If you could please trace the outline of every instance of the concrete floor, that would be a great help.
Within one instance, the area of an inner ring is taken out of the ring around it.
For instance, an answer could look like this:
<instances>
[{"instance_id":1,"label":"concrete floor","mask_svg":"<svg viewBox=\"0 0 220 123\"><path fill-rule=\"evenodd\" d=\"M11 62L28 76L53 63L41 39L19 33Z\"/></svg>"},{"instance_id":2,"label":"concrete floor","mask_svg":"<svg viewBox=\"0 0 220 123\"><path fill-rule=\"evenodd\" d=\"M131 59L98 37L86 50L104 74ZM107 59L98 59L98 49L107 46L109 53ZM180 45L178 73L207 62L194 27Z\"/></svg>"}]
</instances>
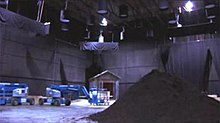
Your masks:
<instances>
[{"instance_id":1,"label":"concrete floor","mask_svg":"<svg viewBox=\"0 0 220 123\"><path fill-rule=\"evenodd\" d=\"M91 114L102 111L109 107L112 103L113 105L114 101L110 101L110 105L109 106L95 106L89 104L87 100L83 99L79 99L79 100L72 101L71 105L69 106L65 106L63 105L58 107L56 106L45 105L41 106L36 104L32 106L30 105L12 106L7 105L5 106L0 106L0 123L94 123L96 122L85 120L87 119L83 119Z\"/></svg>"}]
</instances>

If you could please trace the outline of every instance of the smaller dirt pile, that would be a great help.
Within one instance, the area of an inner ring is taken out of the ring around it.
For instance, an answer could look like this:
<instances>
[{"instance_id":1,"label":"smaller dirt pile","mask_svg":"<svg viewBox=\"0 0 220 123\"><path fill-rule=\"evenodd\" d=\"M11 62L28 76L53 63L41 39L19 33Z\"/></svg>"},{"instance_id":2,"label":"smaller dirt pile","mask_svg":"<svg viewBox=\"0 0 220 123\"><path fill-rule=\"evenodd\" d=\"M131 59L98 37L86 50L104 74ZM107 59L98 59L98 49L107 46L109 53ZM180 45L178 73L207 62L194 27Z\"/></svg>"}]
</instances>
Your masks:
<instances>
[{"instance_id":1,"label":"smaller dirt pile","mask_svg":"<svg viewBox=\"0 0 220 123\"><path fill-rule=\"evenodd\" d=\"M127 91L121 98L117 100L114 104L104 111L90 116L91 119L99 122L100 123L220 123L220 103L206 96L201 94L198 90L194 88L189 84L176 77L166 73L162 73L154 69L152 72L145 76L138 82Z\"/></svg>"}]
</instances>

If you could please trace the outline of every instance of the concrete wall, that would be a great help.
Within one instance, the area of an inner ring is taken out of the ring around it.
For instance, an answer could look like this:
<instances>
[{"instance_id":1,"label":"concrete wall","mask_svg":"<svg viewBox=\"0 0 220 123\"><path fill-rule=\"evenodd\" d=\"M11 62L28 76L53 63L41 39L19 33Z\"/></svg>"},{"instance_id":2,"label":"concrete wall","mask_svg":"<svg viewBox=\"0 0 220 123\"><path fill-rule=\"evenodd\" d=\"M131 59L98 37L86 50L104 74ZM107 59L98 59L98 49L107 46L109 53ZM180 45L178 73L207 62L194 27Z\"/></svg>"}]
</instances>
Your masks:
<instances>
[{"instance_id":1,"label":"concrete wall","mask_svg":"<svg viewBox=\"0 0 220 123\"><path fill-rule=\"evenodd\" d=\"M216 68L217 65L214 62L212 58L212 65L210 71L209 81L208 86L208 93L211 94L218 94L216 95L220 96L220 81L217 73ZM195 35L180 37L174 38L173 42L192 42L203 41L210 42L210 38L211 40L215 40L219 41L220 39L220 34L218 33L216 34L205 34ZM211 49L212 56L213 54L214 56L214 54ZM207 48L209 47L207 44Z\"/></svg>"},{"instance_id":2,"label":"concrete wall","mask_svg":"<svg viewBox=\"0 0 220 123\"><path fill-rule=\"evenodd\" d=\"M137 41L123 41L125 42L120 42L119 50L118 51L106 52L103 53L102 58L104 68L113 72L121 77L121 81L119 83L120 92L120 96L131 86L136 83L139 79L148 73L153 69L155 69L159 68L160 60L158 56L157 48L157 44L151 42Z\"/></svg>"},{"instance_id":3,"label":"concrete wall","mask_svg":"<svg viewBox=\"0 0 220 123\"><path fill-rule=\"evenodd\" d=\"M91 61L88 54L79 50L79 48L75 46L47 37L36 36L29 32L14 28L4 24L0 24L0 81L10 81L25 82L29 84L30 90L30 94L45 94L45 88L48 84L53 83L61 83L61 72L65 75L68 82L73 83L78 82L76 83L84 84L85 80L85 68L89 66ZM60 71L61 60L63 65L64 72Z\"/></svg>"},{"instance_id":4,"label":"concrete wall","mask_svg":"<svg viewBox=\"0 0 220 123\"><path fill-rule=\"evenodd\" d=\"M216 95L220 96L220 83L219 79L215 66L215 65L212 61L212 66L211 67L209 79L208 90L210 94L218 94Z\"/></svg>"},{"instance_id":5,"label":"concrete wall","mask_svg":"<svg viewBox=\"0 0 220 123\"><path fill-rule=\"evenodd\" d=\"M158 69L163 70L160 57L158 53L158 45L151 42L137 41L127 41L123 42L120 42L119 51L105 52L102 55L102 56L99 61L102 66L103 64L103 68L107 69L118 75L122 78L119 84L120 92L120 96L130 87L134 84L142 77L148 73L153 69ZM209 84L209 93L212 94L220 94L220 86L219 79L216 72L214 68L214 66L213 65L210 73ZM206 40L210 39L209 35Z\"/></svg>"}]
</instances>

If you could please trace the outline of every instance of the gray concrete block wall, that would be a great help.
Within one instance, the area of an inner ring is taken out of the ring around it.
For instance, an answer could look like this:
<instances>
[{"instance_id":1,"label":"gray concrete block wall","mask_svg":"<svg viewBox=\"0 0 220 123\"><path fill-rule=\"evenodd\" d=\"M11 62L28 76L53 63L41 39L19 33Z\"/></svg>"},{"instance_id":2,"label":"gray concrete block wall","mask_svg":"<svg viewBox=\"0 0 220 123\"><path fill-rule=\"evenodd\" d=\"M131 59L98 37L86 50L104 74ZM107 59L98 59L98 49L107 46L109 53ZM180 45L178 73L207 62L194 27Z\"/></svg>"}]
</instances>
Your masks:
<instances>
[{"instance_id":1,"label":"gray concrete block wall","mask_svg":"<svg viewBox=\"0 0 220 123\"><path fill-rule=\"evenodd\" d=\"M66 77L69 83L85 84L85 69L91 64L90 59L88 54L79 50L79 48L71 44L66 43L62 41L56 40L49 37L45 37L37 36L33 34L20 29L16 29L8 25L0 24L0 81L7 81L26 82L30 87L30 94L35 95L41 95L45 93L45 88L48 84L53 83L61 83L60 70L60 61L62 61Z\"/></svg>"},{"instance_id":2,"label":"gray concrete block wall","mask_svg":"<svg viewBox=\"0 0 220 123\"><path fill-rule=\"evenodd\" d=\"M118 51L106 52L102 55L104 63L105 69L107 69L118 75L122 78L119 84L120 88L120 96L131 86L137 82L141 78L145 75L149 73L152 69L158 69L160 65L160 60L158 56L158 54L157 45L151 42L137 41L130 41L126 42L120 42L120 46Z\"/></svg>"}]
</instances>

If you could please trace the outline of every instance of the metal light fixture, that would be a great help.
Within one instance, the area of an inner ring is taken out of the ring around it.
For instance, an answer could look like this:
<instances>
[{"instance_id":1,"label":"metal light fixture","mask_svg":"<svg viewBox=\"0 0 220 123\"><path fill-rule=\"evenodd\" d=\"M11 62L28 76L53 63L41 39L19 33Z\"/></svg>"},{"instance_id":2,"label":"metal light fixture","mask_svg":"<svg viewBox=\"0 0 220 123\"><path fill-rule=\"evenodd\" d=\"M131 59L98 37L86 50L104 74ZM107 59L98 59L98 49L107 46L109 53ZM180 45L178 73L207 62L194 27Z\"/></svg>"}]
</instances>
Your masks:
<instances>
[{"instance_id":1,"label":"metal light fixture","mask_svg":"<svg viewBox=\"0 0 220 123\"><path fill-rule=\"evenodd\" d=\"M124 35L125 29L123 25L122 30L120 33L120 40L124 40Z\"/></svg>"},{"instance_id":2,"label":"metal light fixture","mask_svg":"<svg viewBox=\"0 0 220 123\"><path fill-rule=\"evenodd\" d=\"M177 20L176 19L175 12L174 14L173 12L169 14L169 18L168 23L171 24L176 24Z\"/></svg>"},{"instance_id":3,"label":"metal light fixture","mask_svg":"<svg viewBox=\"0 0 220 123\"><path fill-rule=\"evenodd\" d=\"M98 42L100 43L103 43L104 41L104 36L102 35L103 31L101 29L100 34L98 38Z\"/></svg>"},{"instance_id":4,"label":"metal light fixture","mask_svg":"<svg viewBox=\"0 0 220 123\"><path fill-rule=\"evenodd\" d=\"M124 4L123 4L119 6L119 17L124 18L128 17L128 6Z\"/></svg>"},{"instance_id":5,"label":"metal light fixture","mask_svg":"<svg viewBox=\"0 0 220 123\"><path fill-rule=\"evenodd\" d=\"M216 18L217 9L215 7L213 8L206 9L206 15L207 19L212 19Z\"/></svg>"},{"instance_id":6,"label":"metal light fixture","mask_svg":"<svg viewBox=\"0 0 220 123\"><path fill-rule=\"evenodd\" d=\"M166 0L159 0L159 9L161 10L165 10L169 8L168 1Z\"/></svg>"},{"instance_id":7,"label":"metal light fixture","mask_svg":"<svg viewBox=\"0 0 220 123\"><path fill-rule=\"evenodd\" d=\"M100 26L107 26L108 22L107 22L106 18L103 18L100 24Z\"/></svg>"},{"instance_id":8,"label":"metal light fixture","mask_svg":"<svg viewBox=\"0 0 220 123\"><path fill-rule=\"evenodd\" d=\"M86 25L87 24L89 26L93 26L95 23L95 16L90 14L87 19Z\"/></svg>"},{"instance_id":9,"label":"metal light fixture","mask_svg":"<svg viewBox=\"0 0 220 123\"><path fill-rule=\"evenodd\" d=\"M85 40L89 40L90 38L90 32L88 28L86 27L84 38Z\"/></svg>"},{"instance_id":10,"label":"metal light fixture","mask_svg":"<svg viewBox=\"0 0 220 123\"><path fill-rule=\"evenodd\" d=\"M107 0L99 0L98 3L98 8L97 13L100 14L107 14L108 13L107 8Z\"/></svg>"},{"instance_id":11,"label":"metal light fixture","mask_svg":"<svg viewBox=\"0 0 220 123\"><path fill-rule=\"evenodd\" d=\"M135 22L135 26L134 24L135 28L139 29L143 27L143 21L141 19L137 19Z\"/></svg>"},{"instance_id":12,"label":"metal light fixture","mask_svg":"<svg viewBox=\"0 0 220 123\"><path fill-rule=\"evenodd\" d=\"M46 35L48 35L50 31L50 24L52 23L48 22L45 22L44 25L44 31Z\"/></svg>"},{"instance_id":13,"label":"metal light fixture","mask_svg":"<svg viewBox=\"0 0 220 123\"><path fill-rule=\"evenodd\" d=\"M185 4L184 8L187 12L191 12L194 6L192 2L190 0Z\"/></svg>"},{"instance_id":14,"label":"metal light fixture","mask_svg":"<svg viewBox=\"0 0 220 123\"><path fill-rule=\"evenodd\" d=\"M214 0L204 0L204 5L206 6L203 6L207 9L216 7L215 6L215 4Z\"/></svg>"}]
</instances>

